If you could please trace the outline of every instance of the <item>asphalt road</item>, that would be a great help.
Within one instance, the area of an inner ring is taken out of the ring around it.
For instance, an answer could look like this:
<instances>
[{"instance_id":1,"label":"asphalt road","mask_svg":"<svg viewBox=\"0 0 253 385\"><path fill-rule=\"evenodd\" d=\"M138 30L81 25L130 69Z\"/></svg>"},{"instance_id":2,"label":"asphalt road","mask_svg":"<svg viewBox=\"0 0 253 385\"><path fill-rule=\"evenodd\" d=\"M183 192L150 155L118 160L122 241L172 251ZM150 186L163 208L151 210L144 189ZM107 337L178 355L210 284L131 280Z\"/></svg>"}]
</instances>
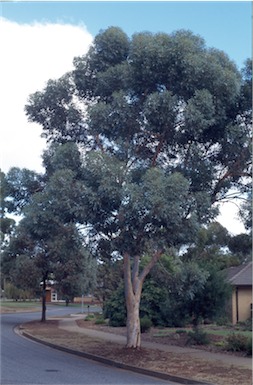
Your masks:
<instances>
[{"instance_id":1,"label":"asphalt road","mask_svg":"<svg viewBox=\"0 0 253 385\"><path fill-rule=\"evenodd\" d=\"M120 369L114 368L63 352L45 346L22 337L14 333L14 327L21 323L36 319L40 319L40 313L18 313L14 314L1 314L1 385L13 384L14 385L35 385L39 384L44 385L54 385L58 384L63 385L103 385L107 384L120 385L152 385L172 385L172 382L165 381ZM61 315L72 312L79 311L80 309L69 308L50 307L47 312L48 316L57 315Z\"/></svg>"}]
</instances>

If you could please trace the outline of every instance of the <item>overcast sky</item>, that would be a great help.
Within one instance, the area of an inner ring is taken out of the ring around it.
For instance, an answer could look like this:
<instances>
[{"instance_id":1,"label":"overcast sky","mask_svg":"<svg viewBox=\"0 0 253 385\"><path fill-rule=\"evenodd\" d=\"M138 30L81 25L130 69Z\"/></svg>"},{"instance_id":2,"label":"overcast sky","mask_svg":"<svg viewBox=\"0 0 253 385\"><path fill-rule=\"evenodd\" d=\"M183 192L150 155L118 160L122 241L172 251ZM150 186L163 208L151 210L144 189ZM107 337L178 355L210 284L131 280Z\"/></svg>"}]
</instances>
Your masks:
<instances>
[{"instance_id":1,"label":"overcast sky","mask_svg":"<svg viewBox=\"0 0 253 385\"><path fill-rule=\"evenodd\" d=\"M0 90L1 106L0 122L1 132L1 169L6 173L12 166L23 167L42 172L41 157L42 151L46 145L44 140L40 138L41 128L37 125L28 122L24 112L24 108L29 94L42 89L49 78L57 78L72 69L72 61L74 57L85 54L93 38L100 30L112 25L121 27L130 36L135 32L145 31L170 33L178 29L189 29L203 37L207 45L224 50L240 69L247 57L251 57L251 2L172 2L168 1L164 2L81 2L27 2L1 2L0 7L1 60L0 65L1 86ZM241 224L234 221L236 205L226 205L221 221L233 234L244 230Z\"/></svg>"}]
</instances>

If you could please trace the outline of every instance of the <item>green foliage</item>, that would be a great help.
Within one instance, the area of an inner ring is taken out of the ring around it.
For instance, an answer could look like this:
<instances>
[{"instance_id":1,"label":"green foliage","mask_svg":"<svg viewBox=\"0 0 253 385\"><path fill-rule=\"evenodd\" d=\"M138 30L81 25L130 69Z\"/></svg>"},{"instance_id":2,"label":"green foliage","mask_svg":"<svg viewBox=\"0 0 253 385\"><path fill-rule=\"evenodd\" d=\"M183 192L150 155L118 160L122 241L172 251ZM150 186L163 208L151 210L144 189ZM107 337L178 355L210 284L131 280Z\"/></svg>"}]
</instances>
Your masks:
<instances>
[{"instance_id":1,"label":"green foliage","mask_svg":"<svg viewBox=\"0 0 253 385\"><path fill-rule=\"evenodd\" d=\"M243 124L245 115L250 105L249 84L251 80L249 63L241 75L233 63L224 52L206 47L203 39L188 31L181 30L169 35L165 34L137 33L130 40L120 28L111 27L96 36L87 55L74 59L75 70L56 81L49 81L47 87L41 92L34 94L30 99L26 109L29 119L42 125L45 136L52 142L74 141L92 149L99 149L127 162L145 161L147 165L166 166L169 172L180 171L191 183L193 193L201 192L202 202L210 195L212 199L209 205L226 193L232 185L241 186L241 176L249 171L245 161L250 156L247 142L250 134L247 125ZM79 96L79 102L89 107L88 114L82 114L79 105L73 101ZM235 162L234 153L241 153L242 162ZM224 175L218 171L222 166L229 171ZM242 147L242 141L245 145L243 153L235 150Z\"/></svg>"},{"instance_id":2,"label":"green foliage","mask_svg":"<svg viewBox=\"0 0 253 385\"><path fill-rule=\"evenodd\" d=\"M210 339L207 333L202 329L198 327L193 329L195 330L187 332L188 336L187 344L192 345L207 345L210 343Z\"/></svg>"},{"instance_id":3,"label":"green foliage","mask_svg":"<svg viewBox=\"0 0 253 385\"><path fill-rule=\"evenodd\" d=\"M121 326L126 326L126 310L123 285L121 285L111 296L104 304L103 307L103 315L105 319L108 318L109 320L109 325L114 327Z\"/></svg>"},{"instance_id":4,"label":"green foliage","mask_svg":"<svg viewBox=\"0 0 253 385\"><path fill-rule=\"evenodd\" d=\"M229 242L228 243L229 248L234 255L240 256L240 259L243 263L248 256L249 261L250 259L251 261L252 244L252 239L250 234L241 233L230 238Z\"/></svg>"},{"instance_id":5,"label":"green foliage","mask_svg":"<svg viewBox=\"0 0 253 385\"><path fill-rule=\"evenodd\" d=\"M244 225L247 230L251 230L252 228L252 193L249 193L246 202L243 203L240 208L239 214L242 221Z\"/></svg>"},{"instance_id":6,"label":"green foliage","mask_svg":"<svg viewBox=\"0 0 253 385\"><path fill-rule=\"evenodd\" d=\"M208 278L204 287L196 296L191 305L190 303L189 309L191 313L194 317L195 322L198 323L199 319L203 318L204 319L206 318L212 320L224 313L224 309L231 292L231 287L226 281L224 276L218 271L209 266L208 265L209 278Z\"/></svg>"},{"instance_id":7,"label":"green foliage","mask_svg":"<svg viewBox=\"0 0 253 385\"><path fill-rule=\"evenodd\" d=\"M184 307L181 302L178 302L177 297L175 297L173 293L168 293L168 297L165 301L160 304L160 309L161 315L164 320L164 324L169 327L183 327L190 323L191 319L188 313L184 311Z\"/></svg>"},{"instance_id":8,"label":"green foliage","mask_svg":"<svg viewBox=\"0 0 253 385\"><path fill-rule=\"evenodd\" d=\"M230 287L226 282L222 274L215 268L211 265L200 265L195 262L187 262L181 263L178 259L178 265L175 266L173 271L165 270L163 264L160 268L158 264L152 273L151 271L152 280L166 293L157 302L159 309L157 313L160 315L161 324L169 326L182 327L190 323L198 324L203 319L214 320L223 315L226 302L230 294ZM152 296L152 290L150 295Z\"/></svg>"},{"instance_id":9,"label":"green foliage","mask_svg":"<svg viewBox=\"0 0 253 385\"><path fill-rule=\"evenodd\" d=\"M243 322L241 321L242 322L238 322L237 326L239 327L239 330L252 331L252 318L249 318L249 319Z\"/></svg>"},{"instance_id":10,"label":"green foliage","mask_svg":"<svg viewBox=\"0 0 253 385\"><path fill-rule=\"evenodd\" d=\"M231 323L231 321L230 321L228 316L224 315L222 315L215 317L215 319L214 320L216 325L219 326L223 326L230 325Z\"/></svg>"},{"instance_id":11,"label":"green foliage","mask_svg":"<svg viewBox=\"0 0 253 385\"><path fill-rule=\"evenodd\" d=\"M101 300L102 302L106 302L122 283L123 285L123 266L122 261L112 260L110 255L108 256L107 254L110 250L109 242L100 241L98 249L98 255L103 260L98 264L97 271L97 285L94 291L95 296Z\"/></svg>"},{"instance_id":12,"label":"green foliage","mask_svg":"<svg viewBox=\"0 0 253 385\"><path fill-rule=\"evenodd\" d=\"M1 262L4 275L21 288L34 289L39 288L40 282L50 279L54 280L57 291L69 302L75 296L88 291L94 287L96 280L96 263L88 249L84 248L84 239L78 223L79 211L76 205L81 201L80 178L78 167L81 163L79 154L76 145L68 143L51 150L51 155L45 163L48 167L43 183L39 183L36 177L31 173L16 169L14 174L20 179L13 184L13 204L18 206L23 215L16 230L15 234L11 237L9 247L4 251ZM8 176L10 185L13 180L13 172ZM24 208L20 203L22 195L24 195ZM39 190L34 191L39 184Z\"/></svg>"},{"instance_id":13,"label":"green foliage","mask_svg":"<svg viewBox=\"0 0 253 385\"><path fill-rule=\"evenodd\" d=\"M87 315L84 319L84 321L93 321L95 319L95 315L94 314L91 314Z\"/></svg>"},{"instance_id":14,"label":"green foliage","mask_svg":"<svg viewBox=\"0 0 253 385\"><path fill-rule=\"evenodd\" d=\"M245 336L241 334L233 333L226 338L226 349L230 351L239 352L244 352L248 355L252 355L252 337L250 338Z\"/></svg>"},{"instance_id":15,"label":"green foliage","mask_svg":"<svg viewBox=\"0 0 253 385\"><path fill-rule=\"evenodd\" d=\"M231 263L231 256L225 251L228 245L230 238L228 230L221 225L217 222L212 222L207 226L202 226L199 228L195 242L190 246L186 252L183 257L184 260L190 260L195 261L203 266L203 267L211 261L213 265L215 265L217 270L221 270L226 267Z\"/></svg>"},{"instance_id":16,"label":"green foliage","mask_svg":"<svg viewBox=\"0 0 253 385\"><path fill-rule=\"evenodd\" d=\"M162 306L160 304L164 302L168 293L164 288L159 285L159 283L151 279L148 279L144 282L142 296L140 306L140 318L147 318L151 321L153 325L166 325L166 321L163 317L160 310Z\"/></svg>"},{"instance_id":17,"label":"green foliage","mask_svg":"<svg viewBox=\"0 0 253 385\"><path fill-rule=\"evenodd\" d=\"M11 274L12 280L19 289L34 290L39 289L40 282L41 276L39 273L35 263L34 263L33 259L26 255L19 255L16 257L15 264L11 270Z\"/></svg>"},{"instance_id":18,"label":"green foliage","mask_svg":"<svg viewBox=\"0 0 253 385\"><path fill-rule=\"evenodd\" d=\"M103 316L99 316L101 317L97 317L95 321L95 324L98 325L105 325L107 323L105 319L104 320Z\"/></svg>"},{"instance_id":19,"label":"green foliage","mask_svg":"<svg viewBox=\"0 0 253 385\"><path fill-rule=\"evenodd\" d=\"M165 284L168 292L166 300L160 304L162 314L166 318L168 326L182 327L193 318L198 318L202 316L199 312L196 307L199 295L203 290L208 279L209 273L195 263L188 263L181 266L179 265L177 271L169 278Z\"/></svg>"},{"instance_id":20,"label":"green foliage","mask_svg":"<svg viewBox=\"0 0 253 385\"><path fill-rule=\"evenodd\" d=\"M34 291L21 289L17 287L13 284L9 282L8 281L5 285L4 290L4 294L5 298L9 299L18 300L22 300L33 299L35 298L35 294Z\"/></svg>"},{"instance_id":21,"label":"green foliage","mask_svg":"<svg viewBox=\"0 0 253 385\"><path fill-rule=\"evenodd\" d=\"M7 194L8 199L6 202L6 207L8 211L14 213L18 215L22 214L25 207L30 202L32 195L42 190L43 186L43 177L39 174L27 169L20 169L16 167L12 167L6 175L6 183L7 185L5 194Z\"/></svg>"},{"instance_id":22,"label":"green foliage","mask_svg":"<svg viewBox=\"0 0 253 385\"><path fill-rule=\"evenodd\" d=\"M81 171L81 162L80 153L76 144L71 142L68 142L63 145L53 144L44 152L43 157L43 163L46 169L47 177L52 176L54 172L62 170L71 170L76 177Z\"/></svg>"},{"instance_id":23,"label":"green foliage","mask_svg":"<svg viewBox=\"0 0 253 385\"><path fill-rule=\"evenodd\" d=\"M140 317L148 317L151 321L153 325L183 327L191 323L197 324L203 319L207 319L214 320L219 317L224 313L224 307L230 291L222 276L214 270L207 271L192 263L181 265L173 270L168 259L164 259L164 264L158 264L150 276L144 282L140 307ZM111 291L111 296L104 302L104 316L110 320L110 324L117 325L121 325L125 323L125 308L123 288L116 290L117 284L115 281L115 292ZM170 271L165 268L167 261Z\"/></svg>"},{"instance_id":24,"label":"green foliage","mask_svg":"<svg viewBox=\"0 0 253 385\"><path fill-rule=\"evenodd\" d=\"M57 147L44 156L47 184L39 193L32 195L24 222L26 230L47 257L39 265L51 270L51 261L65 263L67 259L67 251L61 260L60 251L67 250L72 255L81 255L77 235L73 229L74 225L84 224L90 249L97 250L98 242L104 239L107 244L106 257L121 258L124 254L136 260L146 255L161 255L168 246L177 248L194 243L200 224L206 224L218 214L218 209L213 204L227 198L231 188L244 193L251 189L244 180L251 177L250 167L251 163L251 132L249 114L249 69L242 75L224 52L211 48L207 48L203 39L189 31L182 30L169 34L138 33L129 38L120 28L111 27L96 36L93 44L87 54L74 60L74 70L57 80L49 80L44 90L31 95L26 108L29 120L41 124L44 138ZM207 279L208 273L205 267L188 265L188 270L182 269L178 280L170 283L175 300L168 296L167 309L181 318L186 309L187 316L197 319L206 315L213 316L217 300L213 306L216 280ZM139 279L147 276L137 269L133 276ZM84 158L80 165L77 147L73 144L78 145ZM123 305L117 322L124 323ZM74 250L70 249L72 235ZM112 307L116 309L114 301L110 299ZM55 247L61 244L61 238L65 247ZM67 271L62 274L65 280ZM99 249L99 257L103 258Z\"/></svg>"},{"instance_id":25,"label":"green foliage","mask_svg":"<svg viewBox=\"0 0 253 385\"><path fill-rule=\"evenodd\" d=\"M140 323L141 333L144 333L149 331L152 326L152 321L146 316L140 318Z\"/></svg>"},{"instance_id":26,"label":"green foliage","mask_svg":"<svg viewBox=\"0 0 253 385\"><path fill-rule=\"evenodd\" d=\"M3 249L8 245L10 236L12 235L15 229L15 220L9 217L7 213L9 205L9 201L8 201L10 190L10 185L7 179L7 176L0 169L0 232L1 250L5 250Z\"/></svg>"},{"instance_id":27,"label":"green foliage","mask_svg":"<svg viewBox=\"0 0 253 385\"><path fill-rule=\"evenodd\" d=\"M252 337L250 338L248 338L246 348L246 353L248 356L252 356Z\"/></svg>"}]
</instances>

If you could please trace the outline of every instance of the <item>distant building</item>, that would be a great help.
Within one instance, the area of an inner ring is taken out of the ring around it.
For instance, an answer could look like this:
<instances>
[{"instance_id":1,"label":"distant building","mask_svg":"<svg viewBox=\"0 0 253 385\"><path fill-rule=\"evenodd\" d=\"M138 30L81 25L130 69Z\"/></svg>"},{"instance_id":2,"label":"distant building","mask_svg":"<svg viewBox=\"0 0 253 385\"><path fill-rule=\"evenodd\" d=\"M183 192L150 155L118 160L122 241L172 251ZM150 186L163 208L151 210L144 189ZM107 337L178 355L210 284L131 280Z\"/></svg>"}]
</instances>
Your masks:
<instances>
[{"instance_id":1,"label":"distant building","mask_svg":"<svg viewBox=\"0 0 253 385\"><path fill-rule=\"evenodd\" d=\"M54 289L55 281L51 280L47 280L46 285L46 302L49 303L57 302L62 301L62 298L60 297L59 296L55 288ZM40 286L42 286L42 282L41 281Z\"/></svg>"},{"instance_id":2,"label":"distant building","mask_svg":"<svg viewBox=\"0 0 253 385\"><path fill-rule=\"evenodd\" d=\"M252 317L252 262L242 265L225 269L225 271L228 281L232 286L232 295L229 306L229 311L231 318L231 322L234 324L248 320Z\"/></svg>"}]
</instances>

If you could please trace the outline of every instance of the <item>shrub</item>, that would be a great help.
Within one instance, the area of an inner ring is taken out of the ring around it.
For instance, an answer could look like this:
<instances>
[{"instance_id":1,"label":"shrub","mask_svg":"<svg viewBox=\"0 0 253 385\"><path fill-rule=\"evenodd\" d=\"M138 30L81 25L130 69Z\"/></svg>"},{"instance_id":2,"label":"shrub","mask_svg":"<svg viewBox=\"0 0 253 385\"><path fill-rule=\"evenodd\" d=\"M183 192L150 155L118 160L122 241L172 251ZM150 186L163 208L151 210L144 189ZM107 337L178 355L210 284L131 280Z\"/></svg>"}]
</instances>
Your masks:
<instances>
[{"instance_id":1,"label":"shrub","mask_svg":"<svg viewBox=\"0 0 253 385\"><path fill-rule=\"evenodd\" d=\"M105 319L101 316L97 318L95 322L96 325L100 325L105 324L107 323Z\"/></svg>"},{"instance_id":2,"label":"shrub","mask_svg":"<svg viewBox=\"0 0 253 385\"><path fill-rule=\"evenodd\" d=\"M244 352L248 355L252 355L252 338L250 338L244 335L240 334L232 333L226 339L226 349L230 351L237 352Z\"/></svg>"},{"instance_id":3,"label":"shrub","mask_svg":"<svg viewBox=\"0 0 253 385\"><path fill-rule=\"evenodd\" d=\"M148 331L152 326L152 322L147 316L143 316L145 317L140 318L140 323L141 333L144 333Z\"/></svg>"},{"instance_id":4,"label":"shrub","mask_svg":"<svg viewBox=\"0 0 253 385\"><path fill-rule=\"evenodd\" d=\"M143 289L141 297L140 308L140 318L147 317L152 321L152 325L159 326L166 326L166 319L163 315L160 308L162 303L167 297L167 293L164 287L160 285L160 282L155 282L152 278L148 278L143 285Z\"/></svg>"},{"instance_id":5,"label":"shrub","mask_svg":"<svg viewBox=\"0 0 253 385\"><path fill-rule=\"evenodd\" d=\"M252 356L252 336L250 339L249 337L247 343L246 348L246 353L248 356Z\"/></svg>"},{"instance_id":6,"label":"shrub","mask_svg":"<svg viewBox=\"0 0 253 385\"><path fill-rule=\"evenodd\" d=\"M222 341L218 341L214 343L214 345L223 349L225 349L225 345L226 345L224 340L220 340Z\"/></svg>"},{"instance_id":7,"label":"shrub","mask_svg":"<svg viewBox=\"0 0 253 385\"><path fill-rule=\"evenodd\" d=\"M210 343L210 339L207 333L202 330L203 329L198 328L194 328L194 330L189 332L188 333L188 337L187 344L194 345L207 345Z\"/></svg>"},{"instance_id":8,"label":"shrub","mask_svg":"<svg viewBox=\"0 0 253 385\"><path fill-rule=\"evenodd\" d=\"M230 322L228 317L226 316L219 316L221 317L217 317L215 320L216 325L219 326L226 326L230 325Z\"/></svg>"},{"instance_id":9,"label":"shrub","mask_svg":"<svg viewBox=\"0 0 253 385\"><path fill-rule=\"evenodd\" d=\"M103 315L105 319L108 318L109 320L109 325L115 327L126 326L126 316L127 318L126 311L124 293L124 287L120 286L111 296L104 304L103 309Z\"/></svg>"},{"instance_id":10,"label":"shrub","mask_svg":"<svg viewBox=\"0 0 253 385\"><path fill-rule=\"evenodd\" d=\"M184 311L184 307L183 307L178 299L172 296L168 297L166 300L160 303L160 310L162 317L166 320L165 325L169 327L177 327L181 328L186 326L190 321L190 317L188 313Z\"/></svg>"},{"instance_id":11,"label":"shrub","mask_svg":"<svg viewBox=\"0 0 253 385\"><path fill-rule=\"evenodd\" d=\"M95 317L94 314L90 314L86 317L85 318L84 320L86 321L90 321L94 320Z\"/></svg>"},{"instance_id":12,"label":"shrub","mask_svg":"<svg viewBox=\"0 0 253 385\"><path fill-rule=\"evenodd\" d=\"M239 322L238 325L238 329L244 330L247 331L252 331L252 320L251 318L243 322Z\"/></svg>"}]
</instances>

